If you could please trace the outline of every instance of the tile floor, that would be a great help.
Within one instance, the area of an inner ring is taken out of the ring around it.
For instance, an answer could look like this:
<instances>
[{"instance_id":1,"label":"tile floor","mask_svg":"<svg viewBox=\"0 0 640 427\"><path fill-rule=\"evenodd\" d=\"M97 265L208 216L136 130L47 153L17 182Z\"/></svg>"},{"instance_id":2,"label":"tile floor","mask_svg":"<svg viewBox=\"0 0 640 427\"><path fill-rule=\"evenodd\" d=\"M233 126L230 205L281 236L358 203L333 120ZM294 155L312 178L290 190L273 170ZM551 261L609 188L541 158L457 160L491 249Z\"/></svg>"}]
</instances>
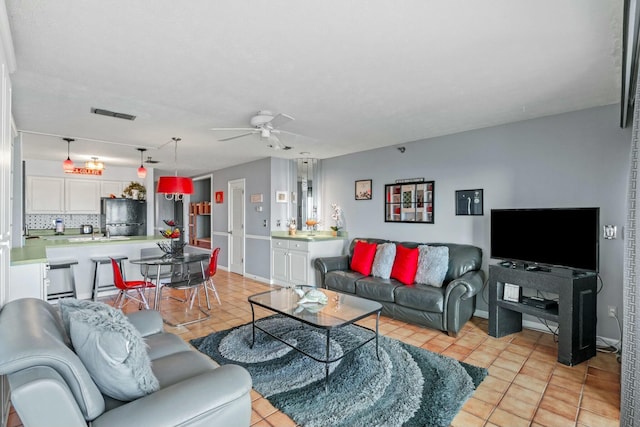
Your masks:
<instances>
[{"instance_id":1,"label":"tile floor","mask_svg":"<svg viewBox=\"0 0 640 427\"><path fill-rule=\"evenodd\" d=\"M556 345L551 334L528 330L499 339L487 335L488 320L476 318L467 323L456 339L441 332L383 317L380 323L381 334L479 366L487 367L490 373L451 423L456 427L491 426L515 427L520 426L585 426L598 427L619 425L620 367L615 355L602 353L586 362L570 368L556 362ZM249 322L252 314L246 298L250 295L270 289L268 285L224 271L218 271L215 282L223 305L212 305L212 317L208 320L184 327L166 328L188 340ZM294 422L254 391L251 424L255 427L282 427L295 426ZM163 316L175 322L185 317L184 304L168 299L163 302ZM19 418L13 411L9 417L8 427L22 426ZM362 322L368 326L375 325L374 320ZM125 311L138 309L132 304ZM258 315L271 314L264 311Z\"/></svg>"}]
</instances>

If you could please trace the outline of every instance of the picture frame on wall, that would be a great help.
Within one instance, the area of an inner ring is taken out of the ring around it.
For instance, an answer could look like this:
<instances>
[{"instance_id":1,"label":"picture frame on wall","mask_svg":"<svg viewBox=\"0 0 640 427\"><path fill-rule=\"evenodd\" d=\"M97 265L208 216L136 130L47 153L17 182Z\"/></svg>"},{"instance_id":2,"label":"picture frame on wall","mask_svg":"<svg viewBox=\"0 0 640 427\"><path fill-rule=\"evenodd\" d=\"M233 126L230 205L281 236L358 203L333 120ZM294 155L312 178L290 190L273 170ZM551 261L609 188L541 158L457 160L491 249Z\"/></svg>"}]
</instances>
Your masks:
<instances>
[{"instance_id":1,"label":"picture frame on wall","mask_svg":"<svg viewBox=\"0 0 640 427\"><path fill-rule=\"evenodd\" d=\"M456 208L456 215L463 216L479 216L484 215L483 210L483 189L473 189L469 190L458 190L455 192Z\"/></svg>"},{"instance_id":2,"label":"picture frame on wall","mask_svg":"<svg viewBox=\"0 0 640 427\"><path fill-rule=\"evenodd\" d=\"M367 179L365 180L355 180L355 200L372 200L372 179Z\"/></svg>"},{"instance_id":3,"label":"picture frame on wall","mask_svg":"<svg viewBox=\"0 0 640 427\"><path fill-rule=\"evenodd\" d=\"M276 202L279 203L287 203L288 201L288 195L286 191L276 191Z\"/></svg>"}]
</instances>

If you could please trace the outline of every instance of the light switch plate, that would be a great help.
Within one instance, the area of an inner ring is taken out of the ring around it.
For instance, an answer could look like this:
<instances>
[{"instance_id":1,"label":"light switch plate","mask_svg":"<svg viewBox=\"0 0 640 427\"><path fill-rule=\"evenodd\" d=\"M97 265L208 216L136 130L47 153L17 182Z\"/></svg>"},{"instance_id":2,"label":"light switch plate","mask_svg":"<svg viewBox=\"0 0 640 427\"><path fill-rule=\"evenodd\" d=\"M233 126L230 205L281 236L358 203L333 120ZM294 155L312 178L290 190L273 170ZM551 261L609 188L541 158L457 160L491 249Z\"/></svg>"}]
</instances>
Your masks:
<instances>
[{"instance_id":1,"label":"light switch plate","mask_svg":"<svg viewBox=\"0 0 640 427\"><path fill-rule=\"evenodd\" d=\"M603 237L606 239L615 239L617 236L617 227L614 225L604 225L603 228Z\"/></svg>"}]
</instances>

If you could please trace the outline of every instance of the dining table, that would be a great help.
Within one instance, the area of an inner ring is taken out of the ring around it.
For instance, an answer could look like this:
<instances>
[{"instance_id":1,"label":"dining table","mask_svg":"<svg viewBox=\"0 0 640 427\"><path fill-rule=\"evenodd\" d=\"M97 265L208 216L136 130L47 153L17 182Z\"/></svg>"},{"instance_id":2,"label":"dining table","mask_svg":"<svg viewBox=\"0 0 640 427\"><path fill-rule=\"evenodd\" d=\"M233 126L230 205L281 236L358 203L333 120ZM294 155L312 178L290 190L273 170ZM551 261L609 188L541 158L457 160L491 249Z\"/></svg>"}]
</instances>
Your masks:
<instances>
[{"instance_id":1,"label":"dining table","mask_svg":"<svg viewBox=\"0 0 640 427\"><path fill-rule=\"evenodd\" d=\"M206 270L205 262L208 261L211 255L207 253L192 252L179 255L156 254L129 260L130 263L143 266L143 272L144 280L155 280L156 290L154 301L153 309L160 311L160 288L168 283L177 282L183 282L186 280L206 280ZM170 276L160 277L163 276L161 269L166 266L170 267ZM156 267L156 278L149 277L149 271L151 267ZM193 272L191 265L199 263L199 272ZM206 295L207 301L207 305L209 305L208 295Z\"/></svg>"}]
</instances>

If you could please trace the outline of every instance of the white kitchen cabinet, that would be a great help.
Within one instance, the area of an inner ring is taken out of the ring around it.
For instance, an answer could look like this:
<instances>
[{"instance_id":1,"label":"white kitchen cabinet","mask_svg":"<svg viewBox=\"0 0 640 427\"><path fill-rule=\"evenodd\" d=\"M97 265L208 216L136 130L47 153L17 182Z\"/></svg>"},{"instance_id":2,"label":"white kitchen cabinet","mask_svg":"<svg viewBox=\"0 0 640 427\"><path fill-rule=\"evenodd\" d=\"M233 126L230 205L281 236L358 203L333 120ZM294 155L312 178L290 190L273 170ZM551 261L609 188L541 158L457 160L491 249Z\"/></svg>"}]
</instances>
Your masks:
<instances>
[{"instance_id":1,"label":"white kitchen cabinet","mask_svg":"<svg viewBox=\"0 0 640 427\"><path fill-rule=\"evenodd\" d=\"M26 179L26 213L51 214L59 214L64 213L64 191L65 187L63 178L44 177L34 176L28 176Z\"/></svg>"},{"instance_id":2,"label":"white kitchen cabinet","mask_svg":"<svg viewBox=\"0 0 640 427\"><path fill-rule=\"evenodd\" d=\"M10 267L10 284L8 289L7 302L22 298L36 298L46 300L47 288L49 283L48 278L48 263L31 263L27 264L14 265Z\"/></svg>"},{"instance_id":3,"label":"white kitchen cabinet","mask_svg":"<svg viewBox=\"0 0 640 427\"><path fill-rule=\"evenodd\" d=\"M272 238L272 261L271 276L275 284L287 286L305 285L316 286L316 272L312 262L318 257L333 256L341 255L346 241L342 239L330 239L318 241L313 241Z\"/></svg>"},{"instance_id":4,"label":"white kitchen cabinet","mask_svg":"<svg viewBox=\"0 0 640 427\"><path fill-rule=\"evenodd\" d=\"M101 181L100 186L100 197L108 197L112 194L119 198L121 197L124 189L129 183L124 181Z\"/></svg>"},{"instance_id":5,"label":"white kitchen cabinet","mask_svg":"<svg viewBox=\"0 0 640 427\"><path fill-rule=\"evenodd\" d=\"M100 181L75 179L65 179L65 213L70 214L100 214Z\"/></svg>"}]
</instances>

